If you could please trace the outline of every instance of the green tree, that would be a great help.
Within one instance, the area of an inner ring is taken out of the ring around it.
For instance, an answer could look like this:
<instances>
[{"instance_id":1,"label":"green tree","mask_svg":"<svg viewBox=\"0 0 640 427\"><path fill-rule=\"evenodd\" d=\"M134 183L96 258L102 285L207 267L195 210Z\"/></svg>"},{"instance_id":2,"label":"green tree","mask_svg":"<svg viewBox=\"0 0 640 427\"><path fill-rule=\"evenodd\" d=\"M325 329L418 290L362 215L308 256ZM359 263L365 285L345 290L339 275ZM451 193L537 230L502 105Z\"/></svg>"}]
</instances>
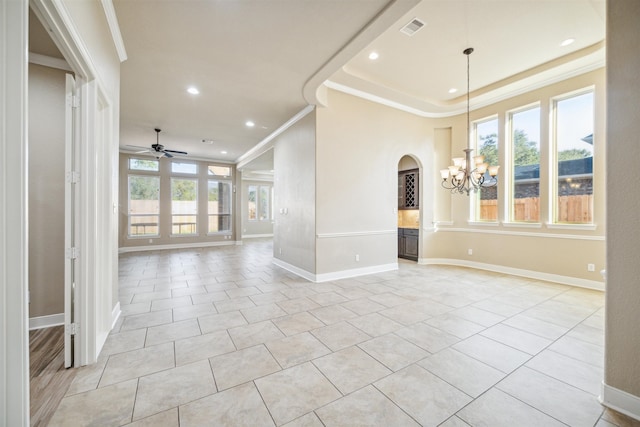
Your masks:
<instances>
[{"instance_id":1,"label":"green tree","mask_svg":"<svg viewBox=\"0 0 640 427\"><path fill-rule=\"evenodd\" d=\"M498 159L497 134L493 133L488 135L480 136L480 143L479 154L484 156L486 162L490 165L499 165Z\"/></svg>"},{"instance_id":2,"label":"green tree","mask_svg":"<svg viewBox=\"0 0 640 427\"><path fill-rule=\"evenodd\" d=\"M575 148L571 149L565 150L558 152L558 161L572 160L591 157L593 156L589 150L585 149L580 149Z\"/></svg>"},{"instance_id":3,"label":"green tree","mask_svg":"<svg viewBox=\"0 0 640 427\"><path fill-rule=\"evenodd\" d=\"M517 129L513 133L514 141L514 164L518 166L540 164L540 155L537 142L529 140L527 135L523 130Z\"/></svg>"},{"instance_id":4,"label":"green tree","mask_svg":"<svg viewBox=\"0 0 640 427\"><path fill-rule=\"evenodd\" d=\"M183 201L191 201L196 200L196 181L190 180L174 179L172 182L172 200Z\"/></svg>"},{"instance_id":5,"label":"green tree","mask_svg":"<svg viewBox=\"0 0 640 427\"><path fill-rule=\"evenodd\" d=\"M130 198L132 200L158 200L159 184L159 178L151 176L129 176Z\"/></svg>"}]
</instances>

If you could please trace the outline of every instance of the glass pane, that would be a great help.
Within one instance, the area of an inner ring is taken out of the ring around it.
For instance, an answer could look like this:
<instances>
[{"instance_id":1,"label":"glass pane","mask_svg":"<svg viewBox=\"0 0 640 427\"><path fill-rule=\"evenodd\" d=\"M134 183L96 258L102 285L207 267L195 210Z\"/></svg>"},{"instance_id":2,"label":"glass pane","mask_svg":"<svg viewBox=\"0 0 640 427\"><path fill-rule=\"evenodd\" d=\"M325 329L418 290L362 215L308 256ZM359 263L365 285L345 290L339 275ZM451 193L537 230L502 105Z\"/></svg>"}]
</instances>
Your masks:
<instances>
[{"instance_id":1,"label":"glass pane","mask_svg":"<svg viewBox=\"0 0 640 427\"><path fill-rule=\"evenodd\" d=\"M132 170L155 171L159 171L159 164L158 160L141 159L129 158L129 169Z\"/></svg>"},{"instance_id":2,"label":"glass pane","mask_svg":"<svg viewBox=\"0 0 640 427\"><path fill-rule=\"evenodd\" d=\"M511 221L517 221L540 222L540 216L540 108L537 107L511 114L511 135L513 171L512 169L513 183Z\"/></svg>"},{"instance_id":3,"label":"glass pane","mask_svg":"<svg viewBox=\"0 0 640 427\"><path fill-rule=\"evenodd\" d=\"M257 220L257 186L248 186L248 220Z\"/></svg>"},{"instance_id":4,"label":"glass pane","mask_svg":"<svg viewBox=\"0 0 640 427\"><path fill-rule=\"evenodd\" d=\"M171 164L172 172L175 173L196 174L197 172L197 164L191 163L172 162Z\"/></svg>"},{"instance_id":5,"label":"glass pane","mask_svg":"<svg viewBox=\"0 0 640 427\"><path fill-rule=\"evenodd\" d=\"M593 92L583 94L561 100L556 102L556 153L557 167L556 208L555 223L593 223Z\"/></svg>"},{"instance_id":6,"label":"glass pane","mask_svg":"<svg viewBox=\"0 0 640 427\"><path fill-rule=\"evenodd\" d=\"M270 187L260 186L259 213L259 220L269 220L270 204Z\"/></svg>"},{"instance_id":7,"label":"glass pane","mask_svg":"<svg viewBox=\"0 0 640 427\"><path fill-rule=\"evenodd\" d=\"M208 203L209 225L208 232L213 233L221 231L230 231L230 221L229 217L231 213L231 182L217 181L210 180L208 183ZM212 217L219 217L223 223Z\"/></svg>"},{"instance_id":8,"label":"glass pane","mask_svg":"<svg viewBox=\"0 0 640 427\"><path fill-rule=\"evenodd\" d=\"M128 187L129 235L132 236L158 235L159 207L159 198L160 178L155 176L138 176L130 175L128 178Z\"/></svg>"},{"instance_id":9,"label":"glass pane","mask_svg":"<svg viewBox=\"0 0 640 427\"><path fill-rule=\"evenodd\" d=\"M209 223L208 227L209 233L226 232L231 231L231 217L228 215L209 215Z\"/></svg>"},{"instance_id":10,"label":"glass pane","mask_svg":"<svg viewBox=\"0 0 640 427\"><path fill-rule=\"evenodd\" d=\"M197 180L171 178L172 209L172 234L195 234L197 231L196 225L197 205Z\"/></svg>"},{"instance_id":11,"label":"glass pane","mask_svg":"<svg viewBox=\"0 0 640 427\"><path fill-rule=\"evenodd\" d=\"M214 175L226 177L230 177L231 175L231 167L225 166L219 166L209 165L208 170L208 175Z\"/></svg>"},{"instance_id":12,"label":"glass pane","mask_svg":"<svg viewBox=\"0 0 640 427\"><path fill-rule=\"evenodd\" d=\"M475 127L477 154L485 156L485 162L491 165L499 165L498 156L498 118L476 123ZM491 187L483 188L478 192L476 207L476 220L485 221L497 221L497 214L498 210L497 201L497 192L498 185Z\"/></svg>"}]
</instances>

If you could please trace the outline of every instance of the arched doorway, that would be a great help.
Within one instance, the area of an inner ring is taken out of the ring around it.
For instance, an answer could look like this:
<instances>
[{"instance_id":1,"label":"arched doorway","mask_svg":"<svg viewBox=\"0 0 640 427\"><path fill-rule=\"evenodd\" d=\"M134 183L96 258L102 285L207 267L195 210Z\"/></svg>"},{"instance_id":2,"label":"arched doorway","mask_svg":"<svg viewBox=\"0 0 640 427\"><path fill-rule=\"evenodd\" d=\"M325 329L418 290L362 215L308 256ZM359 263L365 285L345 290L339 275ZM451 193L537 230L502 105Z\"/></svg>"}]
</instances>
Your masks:
<instances>
[{"instance_id":1,"label":"arched doorway","mask_svg":"<svg viewBox=\"0 0 640 427\"><path fill-rule=\"evenodd\" d=\"M418 261L419 257L420 222L421 218L420 187L420 167L416 159L409 155L404 155L398 163L398 257L413 261Z\"/></svg>"}]
</instances>

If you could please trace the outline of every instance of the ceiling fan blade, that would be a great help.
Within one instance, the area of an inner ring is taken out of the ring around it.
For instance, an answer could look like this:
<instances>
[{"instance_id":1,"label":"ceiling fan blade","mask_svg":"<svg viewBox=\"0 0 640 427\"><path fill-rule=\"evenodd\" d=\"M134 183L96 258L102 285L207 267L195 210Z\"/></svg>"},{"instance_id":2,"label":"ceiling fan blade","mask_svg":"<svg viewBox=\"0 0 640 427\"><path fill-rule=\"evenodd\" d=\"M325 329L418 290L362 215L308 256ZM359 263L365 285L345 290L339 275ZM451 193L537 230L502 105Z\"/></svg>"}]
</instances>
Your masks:
<instances>
[{"instance_id":1,"label":"ceiling fan blade","mask_svg":"<svg viewBox=\"0 0 640 427\"><path fill-rule=\"evenodd\" d=\"M125 145L125 148L128 150L136 150L135 153L135 154L146 153L144 152L148 152L151 150L147 147L138 146L130 145Z\"/></svg>"},{"instance_id":2,"label":"ceiling fan blade","mask_svg":"<svg viewBox=\"0 0 640 427\"><path fill-rule=\"evenodd\" d=\"M167 150L164 151L164 156L170 158L174 157L174 156L167 152Z\"/></svg>"},{"instance_id":3,"label":"ceiling fan blade","mask_svg":"<svg viewBox=\"0 0 640 427\"><path fill-rule=\"evenodd\" d=\"M184 155L188 155L188 153L183 151L171 150L166 149L164 150L165 154L167 152L178 154Z\"/></svg>"}]
</instances>

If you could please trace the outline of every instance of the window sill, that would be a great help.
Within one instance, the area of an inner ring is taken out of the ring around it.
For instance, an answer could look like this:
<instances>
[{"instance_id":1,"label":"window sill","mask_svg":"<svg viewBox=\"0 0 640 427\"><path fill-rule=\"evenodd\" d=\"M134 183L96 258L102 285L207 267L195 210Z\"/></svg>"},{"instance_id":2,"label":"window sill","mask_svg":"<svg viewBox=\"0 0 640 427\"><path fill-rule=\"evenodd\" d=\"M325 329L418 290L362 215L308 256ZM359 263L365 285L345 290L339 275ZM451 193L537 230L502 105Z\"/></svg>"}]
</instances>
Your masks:
<instances>
[{"instance_id":1,"label":"window sill","mask_svg":"<svg viewBox=\"0 0 640 427\"><path fill-rule=\"evenodd\" d=\"M496 221L468 221L468 225L475 226L498 227L500 223Z\"/></svg>"},{"instance_id":2,"label":"window sill","mask_svg":"<svg viewBox=\"0 0 640 427\"><path fill-rule=\"evenodd\" d=\"M513 221L511 222L503 222L502 225L506 227L527 228L534 228L538 229L542 228L542 223L530 222L521 222Z\"/></svg>"},{"instance_id":3,"label":"window sill","mask_svg":"<svg viewBox=\"0 0 640 427\"><path fill-rule=\"evenodd\" d=\"M172 238L190 237L199 237L199 234L197 233L193 233L195 234L170 234L169 237Z\"/></svg>"},{"instance_id":4,"label":"window sill","mask_svg":"<svg viewBox=\"0 0 640 427\"><path fill-rule=\"evenodd\" d=\"M136 235L134 236L128 235L127 238L132 240L149 239L157 239L161 237L159 234L157 235Z\"/></svg>"},{"instance_id":5,"label":"window sill","mask_svg":"<svg viewBox=\"0 0 640 427\"><path fill-rule=\"evenodd\" d=\"M546 223L545 226L550 229L569 230L577 230L594 231L598 228L596 224L570 224L550 223Z\"/></svg>"}]
</instances>

